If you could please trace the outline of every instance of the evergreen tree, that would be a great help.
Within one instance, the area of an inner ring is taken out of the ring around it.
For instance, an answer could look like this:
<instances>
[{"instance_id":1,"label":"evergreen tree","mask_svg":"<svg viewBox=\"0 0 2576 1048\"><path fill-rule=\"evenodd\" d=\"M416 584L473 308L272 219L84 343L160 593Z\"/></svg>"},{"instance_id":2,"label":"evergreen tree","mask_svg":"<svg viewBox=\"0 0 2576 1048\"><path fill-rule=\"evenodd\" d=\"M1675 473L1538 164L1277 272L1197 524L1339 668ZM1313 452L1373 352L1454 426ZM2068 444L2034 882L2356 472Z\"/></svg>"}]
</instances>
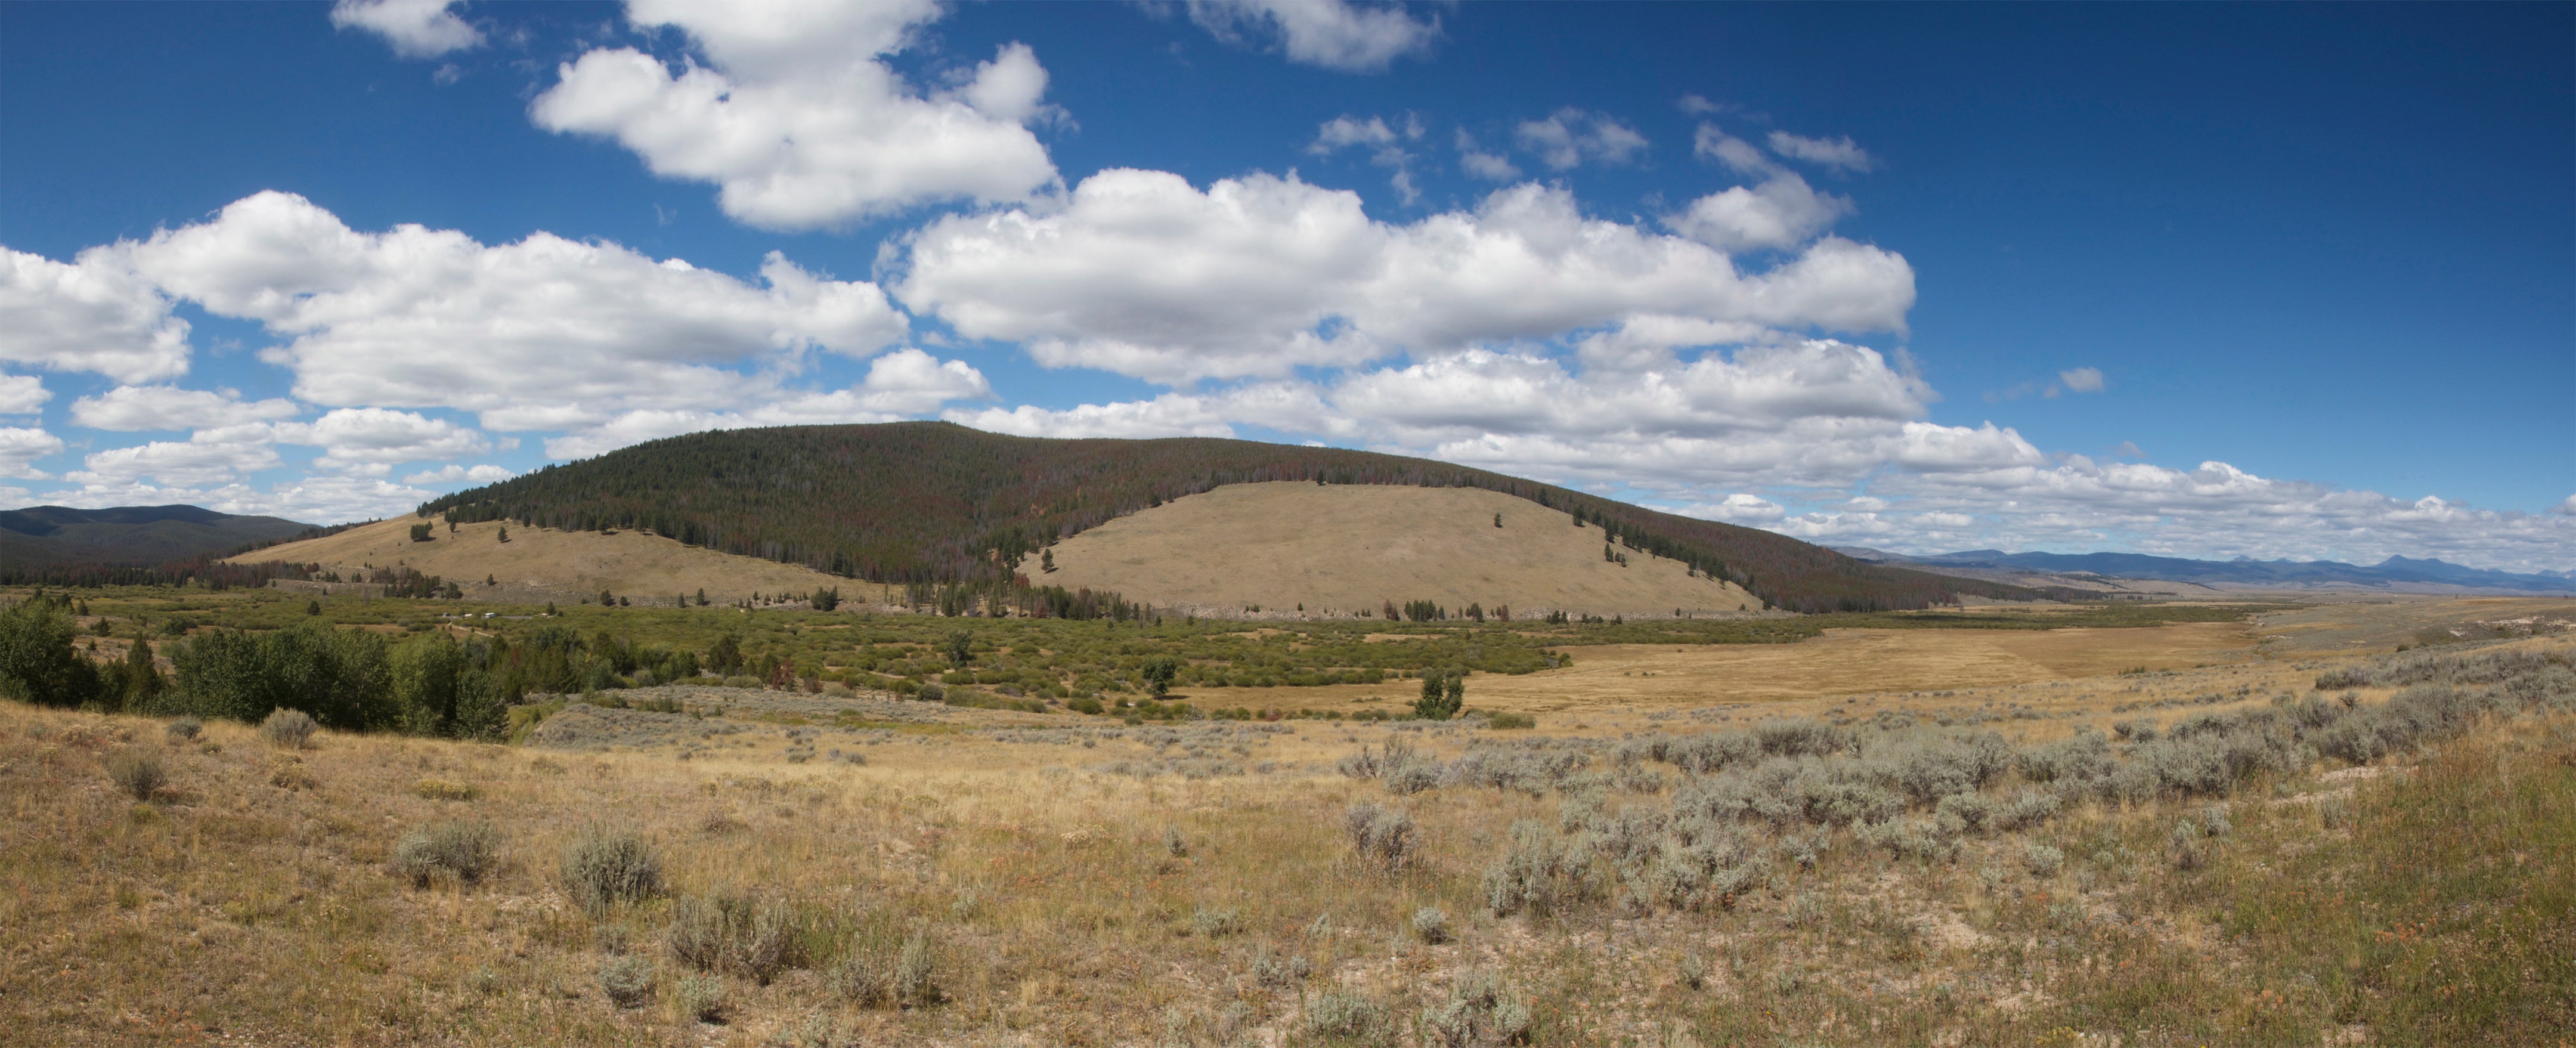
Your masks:
<instances>
[{"instance_id":1,"label":"evergreen tree","mask_svg":"<svg viewBox=\"0 0 2576 1048\"><path fill-rule=\"evenodd\" d=\"M1453 673L1436 669L1427 669L1423 672L1420 693L1414 708L1417 715L1423 719L1444 721L1452 718L1463 705L1463 670Z\"/></svg>"},{"instance_id":2,"label":"evergreen tree","mask_svg":"<svg viewBox=\"0 0 2576 1048\"><path fill-rule=\"evenodd\" d=\"M1166 694L1181 665L1179 659L1166 655L1158 655L1146 659L1139 668L1139 674L1146 683L1151 694L1158 698Z\"/></svg>"},{"instance_id":3,"label":"evergreen tree","mask_svg":"<svg viewBox=\"0 0 2576 1048\"><path fill-rule=\"evenodd\" d=\"M497 529L498 541L504 543L509 541L508 529L505 523Z\"/></svg>"},{"instance_id":4,"label":"evergreen tree","mask_svg":"<svg viewBox=\"0 0 2576 1048\"><path fill-rule=\"evenodd\" d=\"M738 674L744 664L738 637L728 633L718 639L710 649L706 659L707 667L718 675L728 677Z\"/></svg>"},{"instance_id":5,"label":"evergreen tree","mask_svg":"<svg viewBox=\"0 0 2576 1048\"><path fill-rule=\"evenodd\" d=\"M0 613L0 697L47 706L74 707L95 700L100 683L94 666L73 649L75 627L63 608L40 594Z\"/></svg>"},{"instance_id":6,"label":"evergreen tree","mask_svg":"<svg viewBox=\"0 0 2576 1048\"><path fill-rule=\"evenodd\" d=\"M962 669L972 662L973 633L963 628L949 632L945 637L942 650L952 667Z\"/></svg>"},{"instance_id":7,"label":"evergreen tree","mask_svg":"<svg viewBox=\"0 0 2576 1048\"><path fill-rule=\"evenodd\" d=\"M705 607L709 605L709 600L704 589L700 588L697 592L696 597L696 604L700 607Z\"/></svg>"},{"instance_id":8,"label":"evergreen tree","mask_svg":"<svg viewBox=\"0 0 2576 1048\"><path fill-rule=\"evenodd\" d=\"M306 611L307 616L319 616L322 612L322 608L317 598L309 601Z\"/></svg>"}]
</instances>

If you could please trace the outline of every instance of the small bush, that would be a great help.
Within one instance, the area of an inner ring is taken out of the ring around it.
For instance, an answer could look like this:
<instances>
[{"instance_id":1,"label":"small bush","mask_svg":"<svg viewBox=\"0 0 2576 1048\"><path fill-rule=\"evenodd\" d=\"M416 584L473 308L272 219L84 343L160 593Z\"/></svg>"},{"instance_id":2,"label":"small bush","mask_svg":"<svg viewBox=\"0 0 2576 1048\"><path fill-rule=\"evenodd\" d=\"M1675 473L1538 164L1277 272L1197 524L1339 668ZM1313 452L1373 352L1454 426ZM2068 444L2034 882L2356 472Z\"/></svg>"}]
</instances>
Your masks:
<instances>
[{"instance_id":1,"label":"small bush","mask_svg":"<svg viewBox=\"0 0 2576 1048\"><path fill-rule=\"evenodd\" d=\"M1245 927L1236 911L1197 907L1192 914L1192 930L1199 936L1212 938L1228 936L1240 933Z\"/></svg>"},{"instance_id":2,"label":"small bush","mask_svg":"<svg viewBox=\"0 0 2576 1048\"><path fill-rule=\"evenodd\" d=\"M263 737L272 744L287 749L302 749L308 747L318 727L313 719L302 711L280 707L271 711L261 724L259 729Z\"/></svg>"},{"instance_id":3,"label":"small bush","mask_svg":"<svg viewBox=\"0 0 2576 1048\"><path fill-rule=\"evenodd\" d=\"M564 855L560 871L568 894L586 910L596 914L619 902L636 900L658 895L662 889L661 866L657 853L632 832L606 830L595 826L585 829Z\"/></svg>"},{"instance_id":4,"label":"small bush","mask_svg":"<svg viewBox=\"0 0 2576 1048\"><path fill-rule=\"evenodd\" d=\"M1487 727L1493 730L1516 730L1533 729L1536 723L1534 717L1528 714L1511 712L1494 712L1487 715Z\"/></svg>"},{"instance_id":5,"label":"small bush","mask_svg":"<svg viewBox=\"0 0 2576 1048\"><path fill-rule=\"evenodd\" d=\"M462 801L476 799L479 795L479 789L471 785L433 777L419 779L414 785L414 792L425 799L445 801Z\"/></svg>"},{"instance_id":6,"label":"small bush","mask_svg":"<svg viewBox=\"0 0 2576 1048\"><path fill-rule=\"evenodd\" d=\"M140 801L148 800L168 781L158 751L137 745L112 754L105 762L108 775L116 788Z\"/></svg>"},{"instance_id":7,"label":"small bush","mask_svg":"<svg viewBox=\"0 0 2576 1048\"><path fill-rule=\"evenodd\" d=\"M727 994L723 977L711 974L684 973L674 980L673 995L680 1012L687 1018L707 1023L721 1022L726 1012Z\"/></svg>"},{"instance_id":8,"label":"small bush","mask_svg":"<svg viewBox=\"0 0 2576 1048\"><path fill-rule=\"evenodd\" d=\"M1275 989L1282 989L1298 985L1313 974L1313 963L1302 954L1290 954L1284 959L1273 956L1265 949L1256 955L1251 966L1251 976L1257 985Z\"/></svg>"},{"instance_id":9,"label":"small bush","mask_svg":"<svg viewBox=\"0 0 2576 1048\"><path fill-rule=\"evenodd\" d=\"M1190 850L1186 838L1177 827L1167 827L1163 840L1164 847L1168 855L1174 858L1183 858L1188 856Z\"/></svg>"},{"instance_id":10,"label":"small bush","mask_svg":"<svg viewBox=\"0 0 2576 1048\"><path fill-rule=\"evenodd\" d=\"M939 997L929 940L920 933L897 939L883 927L854 936L825 976L825 982L844 998L863 1007L892 1007L936 1001Z\"/></svg>"},{"instance_id":11,"label":"small bush","mask_svg":"<svg viewBox=\"0 0 2576 1048\"><path fill-rule=\"evenodd\" d=\"M1355 852L1361 859L1387 871L1401 870L1412 861L1417 826L1408 813L1362 801L1350 807L1346 813L1344 828Z\"/></svg>"},{"instance_id":12,"label":"small bush","mask_svg":"<svg viewBox=\"0 0 2576 1048\"><path fill-rule=\"evenodd\" d=\"M319 780L297 758L289 757L274 770L270 780L272 786L292 791L310 789L318 786Z\"/></svg>"},{"instance_id":13,"label":"small bush","mask_svg":"<svg viewBox=\"0 0 2576 1048\"><path fill-rule=\"evenodd\" d=\"M449 821L436 823L407 835L398 843L390 865L394 873L421 888L441 879L470 884L477 882L499 865L500 833L490 823Z\"/></svg>"},{"instance_id":14,"label":"small bush","mask_svg":"<svg viewBox=\"0 0 2576 1048\"><path fill-rule=\"evenodd\" d=\"M1525 1042L1531 1021L1529 1010L1501 979L1489 972L1465 972L1452 985L1448 1001L1443 1005L1424 1009L1421 1017L1426 1043L1444 1048L1490 1048Z\"/></svg>"},{"instance_id":15,"label":"small bush","mask_svg":"<svg viewBox=\"0 0 2576 1048\"><path fill-rule=\"evenodd\" d=\"M782 906L769 899L750 894L721 891L711 896L682 898L674 909L666 940L676 958L699 969L735 975L765 986L788 963L792 939L792 917Z\"/></svg>"},{"instance_id":16,"label":"small bush","mask_svg":"<svg viewBox=\"0 0 2576 1048\"><path fill-rule=\"evenodd\" d=\"M1449 941L1450 937L1447 914L1437 906L1424 906L1414 912L1409 923L1414 936L1426 944L1437 945Z\"/></svg>"},{"instance_id":17,"label":"small bush","mask_svg":"<svg viewBox=\"0 0 2576 1048\"><path fill-rule=\"evenodd\" d=\"M641 956L625 955L610 958L602 962L597 973L597 981L603 993L619 1008L634 1008L646 1003L652 996L654 988L654 973L650 962Z\"/></svg>"},{"instance_id":18,"label":"small bush","mask_svg":"<svg viewBox=\"0 0 2576 1048\"><path fill-rule=\"evenodd\" d=\"M183 716L168 723L165 728L166 736L174 742L192 740L202 732L203 724L198 718L191 716Z\"/></svg>"},{"instance_id":19,"label":"small bush","mask_svg":"<svg viewBox=\"0 0 2576 1048\"><path fill-rule=\"evenodd\" d=\"M2043 843L2031 842L2023 849L2022 864L2032 875L2045 878L2055 875L2062 866L2063 854L2060 849Z\"/></svg>"},{"instance_id":20,"label":"small bush","mask_svg":"<svg viewBox=\"0 0 2576 1048\"><path fill-rule=\"evenodd\" d=\"M1330 1044L1357 1046L1390 1045L1394 1043L1394 1028L1388 1009L1382 1004L1368 997L1345 991L1328 991L1319 995L1305 1007L1304 1026L1309 1034Z\"/></svg>"}]
</instances>

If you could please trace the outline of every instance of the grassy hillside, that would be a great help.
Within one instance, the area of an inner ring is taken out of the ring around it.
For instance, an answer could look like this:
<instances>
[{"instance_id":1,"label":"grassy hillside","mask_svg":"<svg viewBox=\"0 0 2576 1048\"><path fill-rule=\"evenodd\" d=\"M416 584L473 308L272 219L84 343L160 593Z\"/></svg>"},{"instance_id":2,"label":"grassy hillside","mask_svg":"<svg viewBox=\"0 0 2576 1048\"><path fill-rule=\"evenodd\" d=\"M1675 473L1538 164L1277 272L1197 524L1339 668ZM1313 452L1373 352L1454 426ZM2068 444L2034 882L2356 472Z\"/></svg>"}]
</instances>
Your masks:
<instances>
[{"instance_id":1,"label":"grassy hillside","mask_svg":"<svg viewBox=\"0 0 2576 1048\"><path fill-rule=\"evenodd\" d=\"M46 506L0 512L0 563L21 567L83 563L141 564L184 559L211 553L226 553L260 541L289 538L310 530L314 526L274 517L231 515L186 505L87 510Z\"/></svg>"},{"instance_id":2,"label":"grassy hillside","mask_svg":"<svg viewBox=\"0 0 2576 1048\"><path fill-rule=\"evenodd\" d=\"M1600 617L1733 614L1761 609L1761 601L1731 584L1691 573L1684 563L1636 552L1625 564L1607 559L1601 529L1570 527L1569 516L1501 493L1472 488L1424 488L1272 482L1231 485L1118 519L1066 540L1047 552L1055 571L1029 571L1037 581L1056 586L1113 590L1160 607L1210 609L1224 614L1238 608L1344 618L1415 600L1428 600L1457 614L1474 604L1490 615L1508 607L1511 621L1526 621L1553 612Z\"/></svg>"},{"instance_id":3,"label":"grassy hillside","mask_svg":"<svg viewBox=\"0 0 2576 1048\"><path fill-rule=\"evenodd\" d=\"M518 527L489 522L434 527L427 541L414 540L409 530L416 520L406 517L351 528L328 536L260 549L232 558L232 563L283 561L318 567L317 575L354 582L373 578L375 569L401 568L460 584L465 596L480 601L548 601L607 591L658 606L684 595L729 604L758 594L804 594L821 587L840 586L844 581L800 566L731 555L632 530L607 533L567 532Z\"/></svg>"},{"instance_id":4,"label":"grassy hillside","mask_svg":"<svg viewBox=\"0 0 2576 1048\"><path fill-rule=\"evenodd\" d=\"M1960 594L2005 598L2042 596L2028 589L1868 564L1782 535L1665 514L1528 480L1444 463L1350 450L1209 439L1053 440L996 435L943 423L896 423L876 426L788 427L701 433L655 441L430 501L419 512L469 522L505 519L566 530L644 528L692 544L879 582L1006 578L1042 547L1131 513L1226 484L1269 481L1483 488L1570 513L1625 550L1649 552L1742 587L1776 606L1799 611L1903 609L1954 602Z\"/></svg>"}]
</instances>

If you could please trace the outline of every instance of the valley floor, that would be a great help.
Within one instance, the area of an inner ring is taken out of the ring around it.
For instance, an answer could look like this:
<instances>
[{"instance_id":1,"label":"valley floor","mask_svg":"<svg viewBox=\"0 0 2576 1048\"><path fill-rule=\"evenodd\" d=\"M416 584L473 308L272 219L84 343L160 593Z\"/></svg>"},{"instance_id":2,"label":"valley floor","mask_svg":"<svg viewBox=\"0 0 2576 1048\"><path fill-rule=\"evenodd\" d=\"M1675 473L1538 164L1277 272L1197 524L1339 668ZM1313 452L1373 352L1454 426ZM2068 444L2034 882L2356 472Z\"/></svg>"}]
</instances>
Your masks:
<instances>
[{"instance_id":1,"label":"valley floor","mask_svg":"<svg viewBox=\"0 0 2576 1048\"><path fill-rule=\"evenodd\" d=\"M1998 651L2050 673L1896 690L1827 684L1692 703L1686 689L1634 702L1570 676L1537 731L1455 722L1194 721L1163 725L961 708L875 696L685 687L622 691L623 707L565 706L515 746L324 733L303 750L271 745L254 726L215 722L187 738L156 720L0 705L0 1042L15 1044L1107 1045L2552 1044L2576 1026L2576 675L2564 636L2375 655L2258 656L2255 635L2186 625L2107 633L2114 650L2057 634L1927 630L1891 643L1945 646L1971 670ZM1581 650L1575 669L1712 690L1727 672L1657 661L1688 656L1886 660L1833 638L1761 649ZM654 890L584 905L606 841L625 834L659 864ZM137 800L115 778L146 753L167 777Z\"/></svg>"}]
</instances>

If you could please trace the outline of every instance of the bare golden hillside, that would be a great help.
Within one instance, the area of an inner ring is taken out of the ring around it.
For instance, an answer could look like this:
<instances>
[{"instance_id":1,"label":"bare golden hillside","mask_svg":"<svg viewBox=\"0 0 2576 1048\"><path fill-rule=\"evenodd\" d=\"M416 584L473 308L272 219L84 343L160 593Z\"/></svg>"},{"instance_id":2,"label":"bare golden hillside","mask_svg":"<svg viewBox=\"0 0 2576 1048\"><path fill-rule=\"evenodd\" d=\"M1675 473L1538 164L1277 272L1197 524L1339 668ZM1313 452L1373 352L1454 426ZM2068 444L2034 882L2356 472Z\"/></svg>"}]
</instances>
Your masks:
<instances>
[{"instance_id":1,"label":"bare golden hillside","mask_svg":"<svg viewBox=\"0 0 2576 1048\"><path fill-rule=\"evenodd\" d=\"M422 520L405 515L321 538L256 550L234 560L317 563L354 581L370 569L400 565L463 583L469 596L520 599L543 593L596 593L602 590L654 600L704 590L711 601L722 602L763 594L805 594L819 587L836 587L857 600L875 588L796 566L689 546L672 539L631 530L611 533L559 531L508 525L508 542L500 541L501 522L462 524L452 534L443 521L433 520L432 541L412 542L409 528ZM487 594L481 582L489 577L500 594Z\"/></svg>"},{"instance_id":2,"label":"bare golden hillside","mask_svg":"<svg viewBox=\"0 0 2576 1048\"><path fill-rule=\"evenodd\" d=\"M1228 485L1106 523L1052 547L1055 573L1026 562L1022 569L1043 584L1110 589L1157 605L1283 611L1303 606L1309 613L1346 614L1412 600L1432 600L1450 608L1508 605L1516 617L1554 610L1603 615L1710 615L1760 609L1763 603L1738 587L1689 574L1685 564L1623 549L1627 565L1605 561L1603 531L1574 525L1571 516L1516 497L1480 489L1273 482Z\"/></svg>"}]
</instances>

